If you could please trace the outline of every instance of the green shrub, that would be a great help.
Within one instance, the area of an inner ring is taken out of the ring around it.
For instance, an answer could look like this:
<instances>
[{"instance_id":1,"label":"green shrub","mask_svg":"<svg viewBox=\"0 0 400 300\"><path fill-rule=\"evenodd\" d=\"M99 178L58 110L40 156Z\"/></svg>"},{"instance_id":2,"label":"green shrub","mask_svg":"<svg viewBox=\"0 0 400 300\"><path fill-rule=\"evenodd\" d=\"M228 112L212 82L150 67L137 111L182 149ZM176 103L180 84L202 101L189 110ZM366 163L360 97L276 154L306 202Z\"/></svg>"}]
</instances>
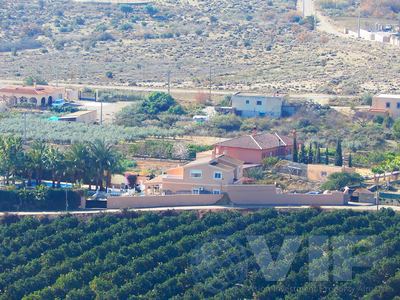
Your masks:
<instances>
[{"instance_id":1,"label":"green shrub","mask_svg":"<svg viewBox=\"0 0 400 300\"><path fill-rule=\"evenodd\" d=\"M361 184L364 180L362 176L360 174L356 173L352 173L338 172L339 173L334 173L328 176L328 181L324 183L321 187L321 189L326 190L340 190L347 186L357 185Z\"/></svg>"},{"instance_id":2,"label":"green shrub","mask_svg":"<svg viewBox=\"0 0 400 300\"><path fill-rule=\"evenodd\" d=\"M152 92L148 97L142 104L139 110L142 114L143 113L151 115L156 115L162 112L163 112L167 111L173 107L175 107L175 108L172 110L182 112L175 106L179 106L178 105L174 98L168 94L167 93L157 92Z\"/></svg>"},{"instance_id":3,"label":"green shrub","mask_svg":"<svg viewBox=\"0 0 400 300\"><path fill-rule=\"evenodd\" d=\"M242 120L237 116L233 114L230 114L226 115L219 115L212 118L210 124L215 127L226 131L232 131L239 130L242 124Z\"/></svg>"},{"instance_id":4,"label":"green shrub","mask_svg":"<svg viewBox=\"0 0 400 300\"><path fill-rule=\"evenodd\" d=\"M25 78L24 79L24 85L31 86L32 86L36 83L38 85L48 85L47 81L40 77L36 76L29 76Z\"/></svg>"},{"instance_id":5,"label":"green shrub","mask_svg":"<svg viewBox=\"0 0 400 300\"><path fill-rule=\"evenodd\" d=\"M80 205L81 197L79 192L70 190L67 191L59 189L51 189L41 186L33 190L27 190L23 189L19 190L0 190L0 211L35 210L66 210L66 197L68 201L68 209L71 210L77 209Z\"/></svg>"}]
</instances>

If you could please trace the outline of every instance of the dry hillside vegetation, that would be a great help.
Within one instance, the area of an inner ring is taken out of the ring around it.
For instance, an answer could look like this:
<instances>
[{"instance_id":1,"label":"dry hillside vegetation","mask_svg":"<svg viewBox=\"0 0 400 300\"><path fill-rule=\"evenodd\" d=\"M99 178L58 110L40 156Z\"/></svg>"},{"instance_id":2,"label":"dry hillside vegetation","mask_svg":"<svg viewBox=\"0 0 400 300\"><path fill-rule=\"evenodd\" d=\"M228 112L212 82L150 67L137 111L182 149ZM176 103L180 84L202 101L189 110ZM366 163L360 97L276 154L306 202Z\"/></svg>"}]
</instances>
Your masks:
<instances>
[{"instance_id":1,"label":"dry hillside vegetation","mask_svg":"<svg viewBox=\"0 0 400 300\"><path fill-rule=\"evenodd\" d=\"M400 0L362 0L361 3L361 12L364 17L377 17L381 18L383 17L388 18L397 19L400 12ZM357 16L358 12L357 10L358 6L357 2L361 1L347 0L319 0L318 2L322 8L326 10L329 14L338 14L344 16Z\"/></svg>"},{"instance_id":2,"label":"dry hillside vegetation","mask_svg":"<svg viewBox=\"0 0 400 300\"><path fill-rule=\"evenodd\" d=\"M394 92L399 85L398 75L400 58L391 48L362 41L344 40L313 31L309 23L301 19L295 10L295 1L281 0L250 0L158 1L151 5L133 5L129 8L114 4L84 3L63 0L55 1L0 0L0 66L2 79L17 79L32 75L38 75L50 81L59 80L70 82L134 85L165 85L168 70L172 70L172 84L177 87L194 87L207 86L211 65L214 88L249 89L271 92L305 93L310 92L352 94L377 91Z\"/></svg>"}]
</instances>

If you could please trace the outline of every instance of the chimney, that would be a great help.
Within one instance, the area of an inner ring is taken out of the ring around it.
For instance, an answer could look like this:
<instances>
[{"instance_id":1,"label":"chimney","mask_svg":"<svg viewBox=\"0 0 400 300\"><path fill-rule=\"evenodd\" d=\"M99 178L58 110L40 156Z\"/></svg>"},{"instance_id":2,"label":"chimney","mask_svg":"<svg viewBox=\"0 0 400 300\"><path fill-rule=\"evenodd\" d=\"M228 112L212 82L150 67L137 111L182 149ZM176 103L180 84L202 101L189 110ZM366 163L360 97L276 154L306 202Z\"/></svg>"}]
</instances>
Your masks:
<instances>
[{"instance_id":1,"label":"chimney","mask_svg":"<svg viewBox=\"0 0 400 300\"><path fill-rule=\"evenodd\" d=\"M215 147L212 151L212 153L211 158L214 159L216 158L216 152Z\"/></svg>"},{"instance_id":2,"label":"chimney","mask_svg":"<svg viewBox=\"0 0 400 300\"><path fill-rule=\"evenodd\" d=\"M36 79L33 83L34 85L34 89L38 88L37 87Z\"/></svg>"},{"instance_id":3,"label":"chimney","mask_svg":"<svg viewBox=\"0 0 400 300\"><path fill-rule=\"evenodd\" d=\"M257 127L254 127L252 130L252 134L250 135L254 136L257 135Z\"/></svg>"}]
</instances>

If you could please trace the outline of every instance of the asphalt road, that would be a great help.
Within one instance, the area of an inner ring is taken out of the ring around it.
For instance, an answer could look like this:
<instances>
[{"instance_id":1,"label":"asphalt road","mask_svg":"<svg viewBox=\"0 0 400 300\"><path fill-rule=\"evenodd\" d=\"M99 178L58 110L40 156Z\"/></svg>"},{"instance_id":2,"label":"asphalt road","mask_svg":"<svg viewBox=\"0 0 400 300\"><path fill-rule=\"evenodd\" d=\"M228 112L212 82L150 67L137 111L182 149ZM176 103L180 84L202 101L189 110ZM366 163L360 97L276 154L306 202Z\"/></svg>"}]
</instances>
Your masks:
<instances>
[{"instance_id":1,"label":"asphalt road","mask_svg":"<svg viewBox=\"0 0 400 300\"><path fill-rule=\"evenodd\" d=\"M163 207L151 208L129 209L129 211L136 211L138 212L142 211L149 212L154 211L158 212L171 210L182 211L191 211L196 210L200 211L209 210L235 210L273 208L280 210L293 209L302 209L311 208L311 206L220 206L214 205L216 206L187 206ZM30 216L59 216L68 214L75 215L92 215L104 213L121 213L122 209L95 209L93 210L79 210L75 211L41 212L1 212L0 217L5 215ZM351 204L346 206L321 206L320 208L324 210L344 210L349 209L357 211L377 211L377 205L357 205ZM392 208L395 212L400 212L400 206L379 205L379 208Z\"/></svg>"}]
</instances>

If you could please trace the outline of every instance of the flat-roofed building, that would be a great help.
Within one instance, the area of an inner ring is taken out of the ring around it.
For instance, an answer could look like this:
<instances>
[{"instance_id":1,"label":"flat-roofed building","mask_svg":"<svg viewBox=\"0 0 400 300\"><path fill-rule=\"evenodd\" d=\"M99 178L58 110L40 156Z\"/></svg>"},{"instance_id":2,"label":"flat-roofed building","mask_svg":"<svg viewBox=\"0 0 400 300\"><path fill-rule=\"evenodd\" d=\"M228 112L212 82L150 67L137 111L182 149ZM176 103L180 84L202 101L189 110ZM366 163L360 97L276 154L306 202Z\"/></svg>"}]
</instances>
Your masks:
<instances>
[{"instance_id":1,"label":"flat-roofed building","mask_svg":"<svg viewBox=\"0 0 400 300\"><path fill-rule=\"evenodd\" d=\"M59 121L78 122L84 123L91 124L95 123L97 119L97 111L95 110L91 110L87 111L79 111L72 113L66 115L61 117L58 119Z\"/></svg>"},{"instance_id":2,"label":"flat-roofed building","mask_svg":"<svg viewBox=\"0 0 400 300\"><path fill-rule=\"evenodd\" d=\"M282 114L282 110L283 98L278 96L269 96L253 94L243 93L238 93L233 95L231 99L232 103L232 107L235 111L237 115L244 117L266 117L280 118Z\"/></svg>"},{"instance_id":3,"label":"flat-roofed building","mask_svg":"<svg viewBox=\"0 0 400 300\"><path fill-rule=\"evenodd\" d=\"M381 94L374 96L372 99L372 104L370 109L369 112L376 115L383 115L383 116L387 115L395 119L400 117L400 95L390 94Z\"/></svg>"}]
</instances>

